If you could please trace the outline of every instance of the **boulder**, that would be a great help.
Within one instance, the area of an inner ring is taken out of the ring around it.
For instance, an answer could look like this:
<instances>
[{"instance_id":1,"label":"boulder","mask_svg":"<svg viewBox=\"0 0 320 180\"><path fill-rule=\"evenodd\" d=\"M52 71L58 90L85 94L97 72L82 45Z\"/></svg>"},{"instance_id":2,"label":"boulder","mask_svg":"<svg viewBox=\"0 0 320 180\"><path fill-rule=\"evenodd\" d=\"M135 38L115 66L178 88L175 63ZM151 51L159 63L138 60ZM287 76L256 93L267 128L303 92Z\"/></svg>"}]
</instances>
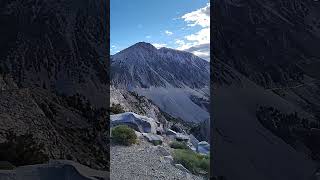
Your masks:
<instances>
[{"instance_id":1,"label":"boulder","mask_svg":"<svg viewBox=\"0 0 320 180\"><path fill-rule=\"evenodd\" d=\"M176 136L177 134L178 133L170 129L167 129L166 131L166 135L171 136Z\"/></svg>"},{"instance_id":2,"label":"boulder","mask_svg":"<svg viewBox=\"0 0 320 180\"><path fill-rule=\"evenodd\" d=\"M147 133L143 133L143 136L146 137L147 140L155 145L157 145L162 144L163 140L162 136L156 135L157 134Z\"/></svg>"},{"instance_id":3,"label":"boulder","mask_svg":"<svg viewBox=\"0 0 320 180\"><path fill-rule=\"evenodd\" d=\"M171 126L171 129L176 132L180 133L184 133L183 129L180 127L178 126L180 125L175 124Z\"/></svg>"},{"instance_id":4,"label":"boulder","mask_svg":"<svg viewBox=\"0 0 320 180\"><path fill-rule=\"evenodd\" d=\"M190 137L181 133L177 133L175 137L177 139L175 140L188 142L190 138L188 138Z\"/></svg>"},{"instance_id":5,"label":"boulder","mask_svg":"<svg viewBox=\"0 0 320 180\"><path fill-rule=\"evenodd\" d=\"M190 143L193 145L191 146L197 147L199 142L198 138L197 140L192 134L190 136L189 134Z\"/></svg>"},{"instance_id":6,"label":"boulder","mask_svg":"<svg viewBox=\"0 0 320 180\"><path fill-rule=\"evenodd\" d=\"M163 124L159 123L161 122L156 122L157 126L156 129L156 133L160 135L162 135L164 132Z\"/></svg>"},{"instance_id":7,"label":"boulder","mask_svg":"<svg viewBox=\"0 0 320 180\"><path fill-rule=\"evenodd\" d=\"M152 118L151 118L133 113L134 112L126 112L124 113L112 115L110 116L111 122L111 127L117 126L120 125L126 125L142 133L151 133L156 134L157 129L157 125L156 121Z\"/></svg>"},{"instance_id":8,"label":"boulder","mask_svg":"<svg viewBox=\"0 0 320 180\"><path fill-rule=\"evenodd\" d=\"M210 154L210 144L205 141L202 141L198 143L197 150L198 153L208 155Z\"/></svg>"},{"instance_id":9,"label":"boulder","mask_svg":"<svg viewBox=\"0 0 320 180\"><path fill-rule=\"evenodd\" d=\"M137 131L135 131L135 133L137 137L138 138L139 138L143 137L142 133L141 133ZM111 132L111 131L110 130L110 132Z\"/></svg>"}]
</instances>

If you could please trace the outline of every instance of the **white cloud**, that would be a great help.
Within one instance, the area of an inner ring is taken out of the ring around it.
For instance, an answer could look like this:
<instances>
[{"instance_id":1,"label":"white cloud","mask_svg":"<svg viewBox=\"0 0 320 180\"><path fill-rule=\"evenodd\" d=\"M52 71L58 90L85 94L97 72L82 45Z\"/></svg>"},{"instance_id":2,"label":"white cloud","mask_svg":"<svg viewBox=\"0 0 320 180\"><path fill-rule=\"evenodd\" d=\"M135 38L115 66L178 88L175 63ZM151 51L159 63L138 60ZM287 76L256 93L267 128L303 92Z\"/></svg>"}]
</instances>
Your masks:
<instances>
[{"instance_id":1,"label":"white cloud","mask_svg":"<svg viewBox=\"0 0 320 180\"><path fill-rule=\"evenodd\" d=\"M205 52L197 51L193 51L192 53L197 56L202 57L204 59L206 59L210 57L210 52Z\"/></svg>"},{"instance_id":2,"label":"white cloud","mask_svg":"<svg viewBox=\"0 0 320 180\"><path fill-rule=\"evenodd\" d=\"M183 40L177 39L176 38L175 43L180 46L181 46L185 44L185 42Z\"/></svg>"},{"instance_id":3,"label":"white cloud","mask_svg":"<svg viewBox=\"0 0 320 180\"><path fill-rule=\"evenodd\" d=\"M189 42L185 42L185 41L180 39L176 39L175 44L179 45L178 46L176 49L185 51L186 50L192 47L193 43Z\"/></svg>"},{"instance_id":4,"label":"white cloud","mask_svg":"<svg viewBox=\"0 0 320 180\"><path fill-rule=\"evenodd\" d=\"M152 37L149 35L147 35L146 38L149 39Z\"/></svg>"},{"instance_id":5,"label":"white cloud","mask_svg":"<svg viewBox=\"0 0 320 180\"><path fill-rule=\"evenodd\" d=\"M156 47L158 49L162 47L164 47L168 44L160 43L152 43L152 45Z\"/></svg>"},{"instance_id":6,"label":"white cloud","mask_svg":"<svg viewBox=\"0 0 320 180\"><path fill-rule=\"evenodd\" d=\"M198 56L209 61L210 59L210 42L208 41L202 40L204 41L193 41L177 39L175 42L175 43L178 47L175 49L180 50L190 52L197 56ZM190 35L189 39L191 39L194 37L196 37L196 35Z\"/></svg>"},{"instance_id":7,"label":"white cloud","mask_svg":"<svg viewBox=\"0 0 320 180\"><path fill-rule=\"evenodd\" d=\"M206 3L208 4L204 7L197 10L183 15L181 18L188 23L188 26L194 26L199 25L203 27L209 27L210 25L210 3Z\"/></svg>"},{"instance_id":8,"label":"white cloud","mask_svg":"<svg viewBox=\"0 0 320 180\"><path fill-rule=\"evenodd\" d=\"M170 36L171 34L172 36L173 32L166 30L165 33Z\"/></svg>"},{"instance_id":9,"label":"white cloud","mask_svg":"<svg viewBox=\"0 0 320 180\"><path fill-rule=\"evenodd\" d=\"M210 28L204 28L199 31L193 34L186 36L185 37L188 41L192 41L197 45L203 44L206 43L210 43Z\"/></svg>"},{"instance_id":10,"label":"white cloud","mask_svg":"<svg viewBox=\"0 0 320 180\"><path fill-rule=\"evenodd\" d=\"M184 39L176 39L175 43L178 47L176 49L190 52L204 59L209 60L210 60L210 3L209 3L204 7L189 13L185 14L181 17L187 24L187 27L191 28L194 26L199 26L203 28L195 33L184 36Z\"/></svg>"}]
</instances>

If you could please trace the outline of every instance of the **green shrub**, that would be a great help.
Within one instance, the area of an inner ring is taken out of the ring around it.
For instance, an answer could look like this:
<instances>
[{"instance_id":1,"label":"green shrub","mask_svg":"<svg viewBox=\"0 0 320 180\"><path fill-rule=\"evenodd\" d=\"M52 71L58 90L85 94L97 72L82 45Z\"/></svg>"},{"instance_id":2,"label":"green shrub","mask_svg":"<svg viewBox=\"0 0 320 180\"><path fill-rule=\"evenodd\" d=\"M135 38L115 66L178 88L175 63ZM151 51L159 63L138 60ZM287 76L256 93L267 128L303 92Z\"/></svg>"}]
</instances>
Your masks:
<instances>
[{"instance_id":1,"label":"green shrub","mask_svg":"<svg viewBox=\"0 0 320 180\"><path fill-rule=\"evenodd\" d=\"M174 141L170 143L170 147L174 149L189 149L189 147L185 144L187 143L183 142Z\"/></svg>"},{"instance_id":2,"label":"green shrub","mask_svg":"<svg viewBox=\"0 0 320 180\"><path fill-rule=\"evenodd\" d=\"M48 155L44 154L43 151L44 146L45 145L36 143L36 142L31 134L18 135L18 136L11 131L6 135L6 141L2 143L0 143L0 161L7 161L11 163L15 166L18 166L34 164L38 164L46 162L49 160Z\"/></svg>"},{"instance_id":3,"label":"green shrub","mask_svg":"<svg viewBox=\"0 0 320 180\"><path fill-rule=\"evenodd\" d=\"M210 165L210 161L209 156L196 153L191 150L181 149L175 149L173 155L174 161L177 163L181 164L186 168L193 173L198 174L203 172L203 171L207 173L209 172Z\"/></svg>"},{"instance_id":4,"label":"green shrub","mask_svg":"<svg viewBox=\"0 0 320 180\"><path fill-rule=\"evenodd\" d=\"M125 125L119 125L112 129L111 136L112 134L112 140L116 143L129 146L137 142L137 137L134 130Z\"/></svg>"},{"instance_id":5,"label":"green shrub","mask_svg":"<svg viewBox=\"0 0 320 180\"><path fill-rule=\"evenodd\" d=\"M118 114L123 113L125 112L123 108L120 104L112 104L112 106L110 108L110 112L114 114Z\"/></svg>"},{"instance_id":6,"label":"green shrub","mask_svg":"<svg viewBox=\"0 0 320 180\"><path fill-rule=\"evenodd\" d=\"M162 143L162 141L160 140L155 140L157 141L153 141L153 145L158 146L156 145L161 145Z\"/></svg>"}]
</instances>

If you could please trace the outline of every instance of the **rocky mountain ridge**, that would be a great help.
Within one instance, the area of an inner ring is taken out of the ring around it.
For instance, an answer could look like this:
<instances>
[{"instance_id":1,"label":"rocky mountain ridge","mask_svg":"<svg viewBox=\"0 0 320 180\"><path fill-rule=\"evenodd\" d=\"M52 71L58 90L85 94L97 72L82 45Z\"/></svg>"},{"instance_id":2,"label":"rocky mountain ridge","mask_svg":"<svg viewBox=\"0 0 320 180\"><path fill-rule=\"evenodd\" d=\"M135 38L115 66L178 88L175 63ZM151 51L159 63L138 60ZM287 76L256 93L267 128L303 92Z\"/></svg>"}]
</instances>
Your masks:
<instances>
[{"instance_id":1,"label":"rocky mountain ridge","mask_svg":"<svg viewBox=\"0 0 320 180\"><path fill-rule=\"evenodd\" d=\"M152 86L159 87L174 87L181 88L186 87L199 89L204 87L208 87L209 79L209 62L206 61L190 53L166 48L162 48L158 49L148 43L143 42L139 42L116 54L111 57L111 82L115 87L136 88L140 87L143 88L148 88Z\"/></svg>"},{"instance_id":2,"label":"rocky mountain ridge","mask_svg":"<svg viewBox=\"0 0 320 180\"><path fill-rule=\"evenodd\" d=\"M208 62L190 53L167 48L162 48L158 49L149 43L139 42L125 49L111 57L111 83L116 89L120 89L137 93L139 96L143 96L149 99L163 111L176 118L189 122L197 123L205 120L209 118L208 110L209 98L209 85L210 67Z\"/></svg>"}]
</instances>

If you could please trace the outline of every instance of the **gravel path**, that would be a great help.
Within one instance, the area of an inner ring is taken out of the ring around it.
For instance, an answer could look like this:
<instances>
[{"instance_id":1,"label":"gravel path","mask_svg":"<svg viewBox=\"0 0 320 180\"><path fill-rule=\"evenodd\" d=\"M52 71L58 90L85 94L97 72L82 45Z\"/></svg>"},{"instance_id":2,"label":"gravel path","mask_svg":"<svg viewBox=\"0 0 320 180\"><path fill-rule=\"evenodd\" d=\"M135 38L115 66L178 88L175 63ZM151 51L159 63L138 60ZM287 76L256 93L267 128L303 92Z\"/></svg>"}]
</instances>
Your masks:
<instances>
[{"instance_id":1,"label":"gravel path","mask_svg":"<svg viewBox=\"0 0 320 180\"><path fill-rule=\"evenodd\" d=\"M140 140L140 145L133 145L129 147L114 145L111 146L111 172L110 179L129 180L165 180L203 180L203 177L196 176L192 174L184 172L178 169L167 160L163 158L164 154L160 151L158 147L153 145L149 143L144 140Z\"/></svg>"}]
</instances>

